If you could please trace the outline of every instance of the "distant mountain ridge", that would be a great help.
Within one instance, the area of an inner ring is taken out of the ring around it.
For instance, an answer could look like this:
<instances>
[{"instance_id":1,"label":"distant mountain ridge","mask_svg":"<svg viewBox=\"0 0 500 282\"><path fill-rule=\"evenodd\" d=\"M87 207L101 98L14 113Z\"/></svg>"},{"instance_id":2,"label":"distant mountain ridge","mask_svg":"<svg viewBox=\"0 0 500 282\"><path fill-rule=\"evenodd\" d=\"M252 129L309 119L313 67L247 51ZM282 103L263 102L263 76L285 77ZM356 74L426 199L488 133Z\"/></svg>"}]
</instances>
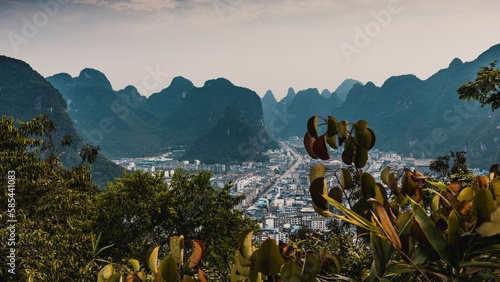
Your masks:
<instances>
[{"instance_id":1,"label":"distant mountain ridge","mask_svg":"<svg viewBox=\"0 0 500 282\"><path fill-rule=\"evenodd\" d=\"M65 135L70 135L73 141L73 146L63 148L58 146L59 154L65 152L61 155L60 160L65 167L69 168L80 163L81 159L78 154L78 150L82 148L86 142L73 126L73 123L67 113L67 106L60 92L56 89L26 63L22 61L4 56L0 56L0 95L2 102L0 105L0 115L12 116L16 119L26 122L34 118L39 114L46 114L55 124L57 130L53 136L54 143L58 145ZM100 155L92 166L91 172L93 176L94 183L105 185L107 181L111 181L121 176L123 168L111 162L101 155ZM68 77L62 76L60 78L61 82L66 81Z\"/></svg>"},{"instance_id":2,"label":"distant mountain ridge","mask_svg":"<svg viewBox=\"0 0 500 282\"><path fill-rule=\"evenodd\" d=\"M249 89L235 86L228 80L221 78L207 81L203 87L195 87L192 82L182 77L175 77L167 88L146 98L140 95L132 85L115 92L103 73L90 69L84 69L79 77L69 79L67 74L59 74L46 78L56 87L60 87L69 106L68 113L75 122L75 127L101 145L104 154L112 158L148 156L161 153L162 148L181 145L191 148L203 134L213 129L224 115L224 109L230 105L237 107L244 117L245 124L251 127L253 131L258 133L258 150L265 150L276 147L277 143L269 137L265 129L261 102L257 94ZM219 143L228 143L224 135L212 140L206 140L202 147L215 149ZM235 160L243 161L239 155L233 155ZM231 162L227 156L218 161ZM108 130L97 130L104 125L108 126ZM203 154L198 157L203 161ZM217 161L212 156L211 161Z\"/></svg>"}]
</instances>

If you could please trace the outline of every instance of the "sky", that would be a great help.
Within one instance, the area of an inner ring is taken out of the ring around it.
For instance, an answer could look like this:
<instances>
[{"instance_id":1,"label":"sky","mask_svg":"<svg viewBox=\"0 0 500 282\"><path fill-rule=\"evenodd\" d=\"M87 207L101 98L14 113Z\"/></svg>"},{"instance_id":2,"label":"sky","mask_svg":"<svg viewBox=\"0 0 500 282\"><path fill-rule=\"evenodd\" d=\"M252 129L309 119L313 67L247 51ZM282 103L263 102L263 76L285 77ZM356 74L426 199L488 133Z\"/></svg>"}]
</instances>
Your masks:
<instances>
[{"instance_id":1,"label":"sky","mask_svg":"<svg viewBox=\"0 0 500 282\"><path fill-rule=\"evenodd\" d=\"M392 75L413 74L424 80L442 68L446 68L455 57L469 62L492 46L500 43L498 20L500 16L500 1L494 0L244 0L48 0L33 1L0 0L0 54L23 60L45 77L64 72L77 77L83 68L94 68L105 74L116 91L133 84L145 96L158 92L169 85L173 77L184 76L200 88L206 80L222 77L229 79L233 84L251 89L261 96L271 89L278 100L285 96L289 87L299 90L313 88L335 90L343 80L350 78L359 80L364 83L371 81L380 87Z\"/></svg>"}]
</instances>

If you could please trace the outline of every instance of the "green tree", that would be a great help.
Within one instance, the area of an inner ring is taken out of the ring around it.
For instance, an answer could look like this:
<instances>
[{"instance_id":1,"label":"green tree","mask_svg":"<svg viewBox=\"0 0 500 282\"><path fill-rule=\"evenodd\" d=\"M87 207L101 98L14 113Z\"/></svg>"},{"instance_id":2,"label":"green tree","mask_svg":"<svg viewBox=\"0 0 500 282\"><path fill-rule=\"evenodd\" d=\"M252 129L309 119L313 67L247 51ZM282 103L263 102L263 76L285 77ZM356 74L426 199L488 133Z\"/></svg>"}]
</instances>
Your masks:
<instances>
[{"instance_id":1,"label":"green tree","mask_svg":"<svg viewBox=\"0 0 500 282\"><path fill-rule=\"evenodd\" d=\"M177 170L173 175L170 185L166 185L160 172L153 174L138 172L124 174L122 178L108 185L105 192L100 195L98 201L100 220L96 224L96 229L103 233L103 245L116 244L106 252L115 261L122 258L143 258L144 251L153 246L161 246L167 244L172 236L181 234L188 238L198 238L203 241L206 247L204 263L207 269L207 274L212 277L227 277L237 243L234 239L244 228L255 227L255 223L234 208L242 201L244 196L233 197L230 193L231 184L227 184L223 189L218 190L210 184L211 172L202 171L195 173L189 173L183 170Z\"/></svg>"},{"instance_id":2,"label":"green tree","mask_svg":"<svg viewBox=\"0 0 500 282\"><path fill-rule=\"evenodd\" d=\"M75 166L70 170L62 167L51 136L55 131L54 124L45 116L40 115L28 122L14 121L14 118L2 117L0 124L0 187L8 187L7 175L15 175L15 187L8 189L2 189L0 201L2 207L7 207L7 202L15 204L15 211L3 209L0 218L2 222L12 219L18 220L15 224L15 247L2 243L0 250L2 261L0 274L6 281L27 281L31 279L46 281L90 281L98 269L90 263L93 257L90 245L92 226L97 216L94 200L97 190L91 183L90 165ZM16 267L15 276L8 272L10 268L5 261L12 247L16 250ZM6 242L11 234L6 225L1 225L0 234L2 242ZM70 138L66 137L63 145L71 145Z\"/></svg>"},{"instance_id":3,"label":"green tree","mask_svg":"<svg viewBox=\"0 0 500 282\"><path fill-rule=\"evenodd\" d=\"M438 174L438 178L442 181L454 181L469 180L474 175L471 175L467 162L466 157L467 151L455 151L457 152L450 151L450 155L438 156L435 161L430 162L429 169L434 172ZM452 163L449 162L452 161Z\"/></svg>"},{"instance_id":4,"label":"green tree","mask_svg":"<svg viewBox=\"0 0 500 282\"><path fill-rule=\"evenodd\" d=\"M473 82L469 80L466 84L462 85L457 91L460 99L469 101L472 100L479 101L482 108L486 105L491 105L492 112L500 107L500 70L495 67L497 62L495 61L490 64L490 67L483 66L479 70L475 81Z\"/></svg>"}]
</instances>

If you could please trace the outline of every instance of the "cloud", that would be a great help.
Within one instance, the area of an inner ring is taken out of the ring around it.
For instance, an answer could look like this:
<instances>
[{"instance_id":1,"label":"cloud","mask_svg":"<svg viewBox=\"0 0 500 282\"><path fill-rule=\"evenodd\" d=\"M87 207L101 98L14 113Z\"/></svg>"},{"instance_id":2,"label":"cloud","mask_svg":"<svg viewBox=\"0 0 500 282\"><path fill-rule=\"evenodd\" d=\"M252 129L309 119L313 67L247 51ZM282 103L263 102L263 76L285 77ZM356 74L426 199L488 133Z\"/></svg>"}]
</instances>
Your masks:
<instances>
[{"instance_id":1,"label":"cloud","mask_svg":"<svg viewBox=\"0 0 500 282\"><path fill-rule=\"evenodd\" d=\"M95 6L100 7L109 8L117 11L124 12L156 12L166 10L171 10L176 8L179 6L179 2L175 0L74 0L73 3L78 4L86 4Z\"/></svg>"}]
</instances>

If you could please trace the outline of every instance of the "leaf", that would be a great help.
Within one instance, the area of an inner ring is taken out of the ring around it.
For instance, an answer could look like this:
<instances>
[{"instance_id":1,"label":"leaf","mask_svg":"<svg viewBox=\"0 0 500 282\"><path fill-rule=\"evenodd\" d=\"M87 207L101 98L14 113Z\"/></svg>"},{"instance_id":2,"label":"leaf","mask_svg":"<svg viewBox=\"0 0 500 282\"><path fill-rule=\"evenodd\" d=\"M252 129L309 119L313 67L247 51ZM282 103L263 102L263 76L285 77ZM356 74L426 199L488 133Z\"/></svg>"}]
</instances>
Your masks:
<instances>
[{"instance_id":1,"label":"leaf","mask_svg":"<svg viewBox=\"0 0 500 282\"><path fill-rule=\"evenodd\" d=\"M309 132L306 132L303 140L305 148L310 157L314 159L318 159L317 155L314 153L313 146L315 139L311 136Z\"/></svg>"},{"instance_id":2,"label":"leaf","mask_svg":"<svg viewBox=\"0 0 500 282\"><path fill-rule=\"evenodd\" d=\"M450 184L446 187L451 191L456 195L459 191L461 187L461 184L458 182L454 182Z\"/></svg>"},{"instance_id":3,"label":"leaf","mask_svg":"<svg viewBox=\"0 0 500 282\"><path fill-rule=\"evenodd\" d=\"M231 282L236 282L243 281L246 277L242 275L238 274L236 267L237 266L233 266L231 269ZM247 268L250 269L250 267Z\"/></svg>"},{"instance_id":4,"label":"leaf","mask_svg":"<svg viewBox=\"0 0 500 282\"><path fill-rule=\"evenodd\" d=\"M325 135L325 139L327 143L330 147L334 149L338 149L337 141L336 140L335 136L330 137L326 136Z\"/></svg>"},{"instance_id":5,"label":"leaf","mask_svg":"<svg viewBox=\"0 0 500 282\"><path fill-rule=\"evenodd\" d=\"M389 207L388 202L388 198L386 189L380 183L376 183L375 190L375 194L374 198L379 202L385 206L383 207L387 209Z\"/></svg>"},{"instance_id":6,"label":"leaf","mask_svg":"<svg viewBox=\"0 0 500 282\"><path fill-rule=\"evenodd\" d=\"M177 266L177 262L174 257L170 256L168 256L164 258L160 264L159 269L160 276L162 280L162 281L169 282L177 282L179 279L179 275Z\"/></svg>"},{"instance_id":7,"label":"leaf","mask_svg":"<svg viewBox=\"0 0 500 282\"><path fill-rule=\"evenodd\" d=\"M491 213L495 210L496 206L496 202L493 200L493 196L490 190L485 188L481 188L477 190L473 200L473 207L478 218L479 222L487 221L491 221Z\"/></svg>"},{"instance_id":8,"label":"leaf","mask_svg":"<svg viewBox=\"0 0 500 282\"><path fill-rule=\"evenodd\" d=\"M204 271L199 267L198 268L198 278L200 282L208 282L208 277Z\"/></svg>"},{"instance_id":9,"label":"leaf","mask_svg":"<svg viewBox=\"0 0 500 282\"><path fill-rule=\"evenodd\" d=\"M184 275L183 278L183 280L181 281L186 282L196 282L196 280L192 277L188 275Z\"/></svg>"},{"instance_id":10,"label":"leaf","mask_svg":"<svg viewBox=\"0 0 500 282\"><path fill-rule=\"evenodd\" d=\"M121 273L117 272L118 273L115 273L109 277L106 281L107 282L120 282L122 280L122 276Z\"/></svg>"},{"instance_id":11,"label":"leaf","mask_svg":"<svg viewBox=\"0 0 500 282\"><path fill-rule=\"evenodd\" d=\"M244 258L245 258L250 261L251 256L254 251L255 248L254 248L252 239L254 231L253 229L247 229L240 233L239 237L238 238L238 243L239 249Z\"/></svg>"},{"instance_id":12,"label":"leaf","mask_svg":"<svg viewBox=\"0 0 500 282\"><path fill-rule=\"evenodd\" d=\"M455 245L461 234L460 228L459 217L456 212L452 209L448 218L448 241L451 245Z\"/></svg>"},{"instance_id":13,"label":"leaf","mask_svg":"<svg viewBox=\"0 0 500 282\"><path fill-rule=\"evenodd\" d=\"M490 216L491 220L491 222L486 222L482 223L479 227L477 227L475 231L480 234L484 236L492 236L500 233L500 206L498 206L495 210Z\"/></svg>"},{"instance_id":14,"label":"leaf","mask_svg":"<svg viewBox=\"0 0 500 282\"><path fill-rule=\"evenodd\" d=\"M426 237L432 246L443 260L454 268L458 266L457 258L454 250L446 241L441 234L436 228L433 221L428 217L426 213L421 206L410 199L414 212L416 221L421 228Z\"/></svg>"},{"instance_id":15,"label":"leaf","mask_svg":"<svg viewBox=\"0 0 500 282\"><path fill-rule=\"evenodd\" d=\"M404 195L413 196L418 188L418 185L414 175L409 169L405 169L405 173L404 174L401 182L402 184L402 191Z\"/></svg>"},{"instance_id":16,"label":"leaf","mask_svg":"<svg viewBox=\"0 0 500 282\"><path fill-rule=\"evenodd\" d=\"M314 141L313 146L313 150L315 155L322 160L327 160L330 158L329 151L328 147L327 146L326 140L324 135L323 135L318 138L318 139Z\"/></svg>"},{"instance_id":17,"label":"leaf","mask_svg":"<svg viewBox=\"0 0 500 282\"><path fill-rule=\"evenodd\" d=\"M199 240L193 240L193 248L191 258L189 265L189 268L194 268L199 265L199 264L202 260L204 256L205 250L203 243Z\"/></svg>"},{"instance_id":18,"label":"leaf","mask_svg":"<svg viewBox=\"0 0 500 282\"><path fill-rule=\"evenodd\" d=\"M368 151L364 148L361 146L357 145L356 148L354 155L354 163L357 169L358 168L362 168L365 166L366 166L368 159Z\"/></svg>"},{"instance_id":19,"label":"leaf","mask_svg":"<svg viewBox=\"0 0 500 282\"><path fill-rule=\"evenodd\" d=\"M354 144L351 140L347 140L345 141L344 150L342 154L342 161L347 165L352 165L353 158L355 149Z\"/></svg>"},{"instance_id":20,"label":"leaf","mask_svg":"<svg viewBox=\"0 0 500 282\"><path fill-rule=\"evenodd\" d=\"M324 177L325 174L328 169L329 168L325 165L321 164L314 165L311 169L309 176L310 183L311 183L316 179L322 177Z\"/></svg>"},{"instance_id":21,"label":"leaf","mask_svg":"<svg viewBox=\"0 0 500 282\"><path fill-rule=\"evenodd\" d=\"M246 277L250 276L250 271L251 261L243 257L243 256L238 249L235 252L235 268L237 272L238 273L243 276L247 276Z\"/></svg>"},{"instance_id":22,"label":"leaf","mask_svg":"<svg viewBox=\"0 0 500 282\"><path fill-rule=\"evenodd\" d=\"M323 195L327 195L327 190L326 181L324 177L322 177L315 179L310 185L310 189L309 189L312 200L315 205L319 208L323 210L327 210L328 208L328 204L327 200L323 197Z\"/></svg>"},{"instance_id":23,"label":"leaf","mask_svg":"<svg viewBox=\"0 0 500 282\"><path fill-rule=\"evenodd\" d=\"M400 239L391 222L383 205L379 202L375 200L372 203L375 209L377 215L380 220L381 225L382 223L382 228L387 237L390 241L397 249L401 249L402 245Z\"/></svg>"},{"instance_id":24,"label":"leaf","mask_svg":"<svg viewBox=\"0 0 500 282\"><path fill-rule=\"evenodd\" d=\"M158 260L158 252L160 247L154 247L150 248L147 254L146 260L149 268L153 273L158 273L158 266L157 268Z\"/></svg>"},{"instance_id":25,"label":"leaf","mask_svg":"<svg viewBox=\"0 0 500 282\"><path fill-rule=\"evenodd\" d=\"M323 217L328 218L332 216L332 214L328 209L324 210L315 205L314 202L312 204L314 209L319 215Z\"/></svg>"},{"instance_id":26,"label":"leaf","mask_svg":"<svg viewBox=\"0 0 500 282\"><path fill-rule=\"evenodd\" d=\"M320 271L321 270L321 266L320 262L316 257L315 255L311 254L307 254L305 260L302 270L301 281L315 281L317 275Z\"/></svg>"},{"instance_id":27,"label":"leaf","mask_svg":"<svg viewBox=\"0 0 500 282\"><path fill-rule=\"evenodd\" d=\"M292 260L285 263L285 264L282 268L281 273L281 277L283 281L297 282L301 282L301 280L302 268L298 265L296 261Z\"/></svg>"},{"instance_id":28,"label":"leaf","mask_svg":"<svg viewBox=\"0 0 500 282\"><path fill-rule=\"evenodd\" d=\"M128 264L132 266L132 269L135 273L136 272L140 271L140 264L138 260L134 259L129 259Z\"/></svg>"},{"instance_id":29,"label":"leaf","mask_svg":"<svg viewBox=\"0 0 500 282\"><path fill-rule=\"evenodd\" d=\"M344 190L345 189L349 189L352 184L352 177L350 171L346 168L341 168L340 170L341 180L341 184Z\"/></svg>"},{"instance_id":30,"label":"leaf","mask_svg":"<svg viewBox=\"0 0 500 282\"><path fill-rule=\"evenodd\" d=\"M349 126L347 121L343 120L338 123L338 138L347 138L347 137L349 133Z\"/></svg>"},{"instance_id":31,"label":"leaf","mask_svg":"<svg viewBox=\"0 0 500 282\"><path fill-rule=\"evenodd\" d=\"M374 132L369 128L366 129L370 132L371 136L371 143L367 149L368 151L372 149L374 146L376 142L376 136Z\"/></svg>"},{"instance_id":32,"label":"leaf","mask_svg":"<svg viewBox=\"0 0 500 282\"><path fill-rule=\"evenodd\" d=\"M362 173L360 177L361 187L361 194L363 198L363 199L367 200L375 197L375 194L376 184L375 180L371 174L365 172L363 173Z\"/></svg>"},{"instance_id":33,"label":"leaf","mask_svg":"<svg viewBox=\"0 0 500 282\"><path fill-rule=\"evenodd\" d=\"M102 268L98 274L98 282L105 282L108 278L112 276L115 271L115 270L112 264L108 264Z\"/></svg>"},{"instance_id":34,"label":"leaf","mask_svg":"<svg viewBox=\"0 0 500 282\"><path fill-rule=\"evenodd\" d=\"M435 182L427 181L428 183L437 188L441 190L442 191L443 191L447 192L448 190L447 186L444 184Z\"/></svg>"},{"instance_id":35,"label":"leaf","mask_svg":"<svg viewBox=\"0 0 500 282\"><path fill-rule=\"evenodd\" d=\"M179 265L183 265L184 245L184 237L185 236L181 235L179 236L175 236L171 237L170 242L170 249L171 255L175 258Z\"/></svg>"},{"instance_id":36,"label":"leaf","mask_svg":"<svg viewBox=\"0 0 500 282\"><path fill-rule=\"evenodd\" d=\"M471 187L466 187L462 189L458 195L458 199L460 202L469 201L467 200L472 200L474 196L473 193L473 188Z\"/></svg>"},{"instance_id":37,"label":"leaf","mask_svg":"<svg viewBox=\"0 0 500 282\"><path fill-rule=\"evenodd\" d=\"M337 125L338 124L337 120L333 117L332 116L328 116L327 119L327 134L326 132L327 137L334 137L337 133L338 132Z\"/></svg>"},{"instance_id":38,"label":"leaf","mask_svg":"<svg viewBox=\"0 0 500 282\"><path fill-rule=\"evenodd\" d=\"M359 146L363 147L366 151L371 146L372 142L372 135L368 128L363 126L359 124L359 121L353 125L355 132L355 137Z\"/></svg>"},{"instance_id":39,"label":"leaf","mask_svg":"<svg viewBox=\"0 0 500 282\"><path fill-rule=\"evenodd\" d=\"M337 186L335 186L328 192L328 196L333 199L340 203L344 202L343 201L343 192L341 188Z\"/></svg>"},{"instance_id":40,"label":"leaf","mask_svg":"<svg viewBox=\"0 0 500 282\"><path fill-rule=\"evenodd\" d=\"M389 177L390 167L385 167L381 172L380 179L381 177L382 182L388 186L390 185L390 181Z\"/></svg>"},{"instance_id":41,"label":"leaf","mask_svg":"<svg viewBox=\"0 0 500 282\"><path fill-rule=\"evenodd\" d=\"M283 261L279 248L274 239L266 239L261 245L252 255L251 262L252 260L252 268L264 275L274 275L280 272Z\"/></svg>"},{"instance_id":42,"label":"leaf","mask_svg":"<svg viewBox=\"0 0 500 282\"><path fill-rule=\"evenodd\" d=\"M490 186L495 199L496 199L497 203L500 204L500 179L493 179L495 180L491 181Z\"/></svg>"},{"instance_id":43,"label":"leaf","mask_svg":"<svg viewBox=\"0 0 500 282\"><path fill-rule=\"evenodd\" d=\"M309 118L307 122L307 129L309 133L313 138L317 139L318 137L318 127L317 123L318 119L318 116L313 116Z\"/></svg>"}]
</instances>

